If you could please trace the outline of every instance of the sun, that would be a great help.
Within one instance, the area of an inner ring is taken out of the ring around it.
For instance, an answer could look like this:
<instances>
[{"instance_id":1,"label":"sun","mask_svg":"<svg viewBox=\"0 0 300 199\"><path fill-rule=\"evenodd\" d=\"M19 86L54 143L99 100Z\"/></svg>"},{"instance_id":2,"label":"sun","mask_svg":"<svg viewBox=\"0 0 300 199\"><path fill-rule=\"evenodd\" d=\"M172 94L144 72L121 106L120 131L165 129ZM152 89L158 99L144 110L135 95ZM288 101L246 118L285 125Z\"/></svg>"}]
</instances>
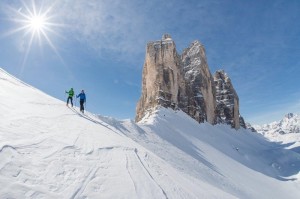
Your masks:
<instances>
[{"instance_id":1,"label":"sun","mask_svg":"<svg viewBox=\"0 0 300 199\"><path fill-rule=\"evenodd\" d=\"M35 41L38 41L40 48L47 43L61 60L61 58L54 44L51 39L51 36L55 35L56 36L62 36L57 33L57 28L65 27L63 26L65 25L56 23L53 21L55 18L52 11L55 10L54 3L50 5L46 5L44 1L38 1L33 0L27 1L26 5L25 1L21 1L22 5L18 8L8 7L14 17L10 20L16 24L16 28L6 33L7 36L12 35L16 33L23 32L23 36L18 38L22 39L21 43L26 44L24 57L23 64L25 63L27 58L30 51L34 46Z\"/></svg>"},{"instance_id":2,"label":"sun","mask_svg":"<svg viewBox=\"0 0 300 199\"><path fill-rule=\"evenodd\" d=\"M50 21L52 17L50 13L51 13L52 8L51 6L46 9L43 9L43 7L38 8L38 7L35 2L36 1L32 1L31 5L29 5L23 4L23 8L21 8L17 11L18 17L16 21L17 22L18 22L20 26L17 30L23 30L25 34L31 33L31 40L38 38L38 39L40 43L42 39L45 39L52 47L53 45L48 35L51 32L55 32L52 28L56 26L59 25Z\"/></svg>"},{"instance_id":3,"label":"sun","mask_svg":"<svg viewBox=\"0 0 300 199\"><path fill-rule=\"evenodd\" d=\"M31 27L32 31L37 32L45 31L45 29L47 25L47 21L45 17L41 16L34 16L30 18L29 21L30 29Z\"/></svg>"}]
</instances>

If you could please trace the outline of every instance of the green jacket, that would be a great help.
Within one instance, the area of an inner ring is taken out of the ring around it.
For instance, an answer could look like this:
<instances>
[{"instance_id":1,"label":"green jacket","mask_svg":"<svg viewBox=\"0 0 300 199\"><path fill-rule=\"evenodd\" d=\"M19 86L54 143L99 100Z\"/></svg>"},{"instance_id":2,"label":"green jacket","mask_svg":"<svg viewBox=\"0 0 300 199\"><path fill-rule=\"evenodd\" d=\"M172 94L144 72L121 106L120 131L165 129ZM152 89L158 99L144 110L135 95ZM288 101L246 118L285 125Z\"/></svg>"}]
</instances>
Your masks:
<instances>
[{"instance_id":1,"label":"green jacket","mask_svg":"<svg viewBox=\"0 0 300 199\"><path fill-rule=\"evenodd\" d=\"M69 94L69 97L73 97L74 95L74 90L72 88L68 93L67 91L65 92Z\"/></svg>"}]
</instances>

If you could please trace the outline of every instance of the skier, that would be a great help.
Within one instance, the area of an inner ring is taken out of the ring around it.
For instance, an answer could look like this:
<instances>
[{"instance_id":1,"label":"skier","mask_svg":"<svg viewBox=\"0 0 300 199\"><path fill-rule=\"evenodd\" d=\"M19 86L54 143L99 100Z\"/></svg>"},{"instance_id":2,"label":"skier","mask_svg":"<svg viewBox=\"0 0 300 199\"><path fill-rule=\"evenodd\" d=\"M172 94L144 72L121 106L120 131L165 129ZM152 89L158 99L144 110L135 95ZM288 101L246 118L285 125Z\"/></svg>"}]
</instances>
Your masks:
<instances>
[{"instance_id":1,"label":"skier","mask_svg":"<svg viewBox=\"0 0 300 199\"><path fill-rule=\"evenodd\" d=\"M79 95L76 95L76 98L78 98L79 96L80 100L80 110L83 114L84 112L84 104L86 101L86 96L84 92L84 91L83 89Z\"/></svg>"},{"instance_id":2,"label":"skier","mask_svg":"<svg viewBox=\"0 0 300 199\"><path fill-rule=\"evenodd\" d=\"M73 101L74 91L72 87L70 90L71 91L66 91L64 92L68 93L67 103L66 105L67 107L69 103L69 99L71 102L72 108L73 106Z\"/></svg>"}]
</instances>

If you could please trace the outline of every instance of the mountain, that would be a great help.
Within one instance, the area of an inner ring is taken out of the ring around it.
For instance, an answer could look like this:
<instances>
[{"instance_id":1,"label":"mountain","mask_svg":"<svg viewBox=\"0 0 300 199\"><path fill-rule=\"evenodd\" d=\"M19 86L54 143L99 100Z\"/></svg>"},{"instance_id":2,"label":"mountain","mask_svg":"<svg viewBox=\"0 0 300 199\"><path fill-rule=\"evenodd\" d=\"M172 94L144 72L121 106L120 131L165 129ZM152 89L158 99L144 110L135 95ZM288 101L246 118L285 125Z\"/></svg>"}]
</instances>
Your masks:
<instances>
[{"instance_id":1,"label":"mountain","mask_svg":"<svg viewBox=\"0 0 300 199\"><path fill-rule=\"evenodd\" d=\"M239 129L241 125L244 129L246 127L243 119L239 113L239 99L227 74L223 71L217 71L213 77L208 66L204 47L199 41L195 41L179 55L177 52L175 43L169 34L164 34L161 40L147 43L145 61L143 69L142 86L142 94L136 109L136 122L140 121L146 115L160 106L175 109L179 109L186 113L200 123L207 122L211 124L222 123L231 125L234 129Z\"/></svg>"},{"instance_id":2,"label":"mountain","mask_svg":"<svg viewBox=\"0 0 300 199\"><path fill-rule=\"evenodd\" d=\"M200 124L182 111L169 108L160 107L147 117L136 123L131 120L117 120L113 118L96 115L89 112L81 114L77 107L66 107L65 102L56 99L28 85L0 69L0 187L0 198L152 198L287 198L299 198L300 193L299 188L300 155L277 143L269 142L256 133L243 129L235 130L224 124L214 125L207 123Z\"/></svg>"},{"instance_id":3,"label":"mountain","mask_svg":"<svg viewBox=\"0 0 300 199\"><path fill-rule=\"evenodd\" d=\"M217 104L216 111L217 119L217 123L223 123L231 125L233 127L237 128L241 127L246 128L246 125L244 121L243 117L240 116L239 111L239 99L237 94L231 82L231 80L224 70L219 70L215 72L214 79L216 90L216 98Z\"/></svg>"},{"instance_id":4,"label":"mountain","mask_svg":"<svg viewBox=\"0 0 300 199\"><path fill-rule=\"evenodd\" d=\"M259 133L263 135L267 138L272 141L281 142L284 144L290 144L289 148L294 150L300 153L300 115L291 113L287 113L280 121L276 121L269 124L259 125L255 125L253 126L256 130Z\"/></svg>"},{"instance_id":5,"label":"mountain","mask_svg":"<svg viewBox=\"0 0 300 199\"><path fill-rule=\"evenodd\" d=\"M280 135L295 133L300 133L300 115L295 114L291 113L289 113L285 115L283 119L277 122L276 121L269 124L265 124L260 126L258 125L256 125L254 126L256 130L260 133L264 135L275 135L282 134Z\"/></svg>"}]
</instances>

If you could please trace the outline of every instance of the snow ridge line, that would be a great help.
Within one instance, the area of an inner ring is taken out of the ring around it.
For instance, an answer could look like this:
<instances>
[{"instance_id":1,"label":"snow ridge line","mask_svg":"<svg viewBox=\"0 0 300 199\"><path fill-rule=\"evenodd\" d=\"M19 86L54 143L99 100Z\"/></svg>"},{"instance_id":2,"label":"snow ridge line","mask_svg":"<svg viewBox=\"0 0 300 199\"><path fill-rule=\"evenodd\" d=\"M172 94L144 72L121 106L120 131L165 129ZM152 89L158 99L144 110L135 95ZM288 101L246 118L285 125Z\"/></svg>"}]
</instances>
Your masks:
<instances>
[{"instance_id":1,"label":"snow ridge line","mask_svg":"<svg viewBox=\"0 0 300 199\"><path fill-rule=\"evenodd\" d=\"M30 85L26 83L21 80L10 74L0 67L0 74L3 73L13 79L20 83L33 89L37 90L39 90Z\"/></svg>"},{"instance_id":2,"label":"snow ridge line","mask_svg":"<svg viewBox=\"0 0 300 199\"><path fill-rule=\"evenodd\" d=\"M30 147L38 145L44 142L44 141L48 139L49 138L43 138L45 139L38 140L38 138L34 139L38 141L37 142L29 144L18 144L14 146L8 145L9 144L5 144L0 148L0 152L2 152L5 148L9 148L13 149L19 153L18 150L19 149L23 149L27 147Z\"/></svg>"},{"instance_id":3,"label":"snow ridge line","mask_svg":"<svg viewBox=\"0 0 300 199\"><path fill-rule=\"evenodd\" d=\"M80 148L78 148L74 145L67 145L69 146L65 146L61 148L60 149L53 152L42 158L45 159L50 158L51 157L58 153L63 151L67 149L74 149L75 150Z\"/></svg>"},{"instance_id":4,"label":"snow ridge line","mask_svg":"<svg viewBox=\"0 0 300 199\"><path fill-rule=\"evenodd\" d=\"M14 147L10 145L3 145L0 150L0 154L4 149L9 148L10 148L16 151L18 150ZM0 67L0 69L1 69L1 68Z\"/></svg>"},{"instance_id":5,"label":"snow ridge line","mask_svg":"<svg viewBox=\"0 0 300 199\"><path fill-rule=\"evenodd\" d=\"M166 193L163 189L157 182L151 174L150 172L146 167L138 154L138 149L137 151L136 147L134 151L138 159L143 167L154 182L161 190L164 195L166 199L169 199Z\"/></svg>"}]
</instances>

